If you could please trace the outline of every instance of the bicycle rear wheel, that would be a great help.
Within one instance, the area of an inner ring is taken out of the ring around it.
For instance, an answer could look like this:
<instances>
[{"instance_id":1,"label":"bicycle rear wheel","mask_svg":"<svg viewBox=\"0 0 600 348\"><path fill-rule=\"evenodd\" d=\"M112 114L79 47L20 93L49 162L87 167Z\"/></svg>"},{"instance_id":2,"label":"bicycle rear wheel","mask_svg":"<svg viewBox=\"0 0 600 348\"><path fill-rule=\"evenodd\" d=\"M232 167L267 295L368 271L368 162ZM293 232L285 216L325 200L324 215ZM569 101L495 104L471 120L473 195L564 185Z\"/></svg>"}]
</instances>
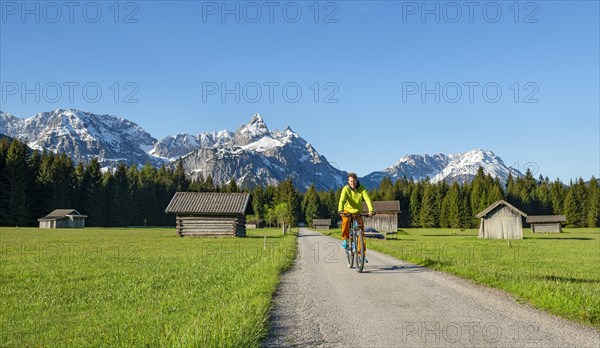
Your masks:
<instances>
[{"instance_id":1,"label":"bicycle rear wheel","mask_svg":"<svg viewBox=\"0 0 600 348\"><path fill-rule=\"evenodd\" d=\"M365 252L365 248L364 233L361 231L356 234L356 243L355 241L356 249L356 271L360 273L362 273L364 266L364 262L365 258L364 256Z\"/></svg>"}]
</instances>

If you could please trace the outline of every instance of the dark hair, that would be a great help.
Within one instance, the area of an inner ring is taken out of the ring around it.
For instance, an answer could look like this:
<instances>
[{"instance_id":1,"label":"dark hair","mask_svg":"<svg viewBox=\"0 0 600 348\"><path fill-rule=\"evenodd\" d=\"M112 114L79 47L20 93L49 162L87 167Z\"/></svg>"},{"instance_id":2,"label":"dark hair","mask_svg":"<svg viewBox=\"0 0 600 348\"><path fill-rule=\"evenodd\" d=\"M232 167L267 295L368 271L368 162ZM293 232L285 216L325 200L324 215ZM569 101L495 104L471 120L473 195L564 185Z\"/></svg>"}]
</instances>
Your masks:
<instances>
[{"instance_id":1,"label":"dark hair","mask_svg":"<svg viewBox=\"0 0 600 348\"><path fill-rule=\"evenodd\" d=\"M358 180L357 175L354 173L350 173L346 176L349 178L355 178L353 179Z\"/></svg>"}]
</instances>

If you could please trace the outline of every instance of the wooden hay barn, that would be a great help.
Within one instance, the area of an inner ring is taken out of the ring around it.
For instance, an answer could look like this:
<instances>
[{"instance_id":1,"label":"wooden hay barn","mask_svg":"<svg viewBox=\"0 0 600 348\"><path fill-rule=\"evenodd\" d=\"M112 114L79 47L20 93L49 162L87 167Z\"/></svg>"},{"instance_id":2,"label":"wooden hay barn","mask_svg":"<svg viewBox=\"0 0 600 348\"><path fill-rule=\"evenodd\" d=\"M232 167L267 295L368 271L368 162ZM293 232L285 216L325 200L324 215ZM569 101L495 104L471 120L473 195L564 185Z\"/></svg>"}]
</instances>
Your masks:
<instances>
[{"instance_id":1,"label":"wooden hay barn","mask_svg":"<svg viewBox=\"0 0 600 348\"><path fill-rule=\"evenodd\" d=\"M558 233L562 232L562 223L566 222L566 216L562 215L538 215L536 216L527 216L526 222L530 224L532 233Z\"/></svg>"},{"instance_id":2,"label":"wooden hay barn","mask_svg":"<svg viewBox=\"0 0 600 348\"><path fill-rule=\"evenodd\" d=\"M246 237L245 215L251 213L250 196L248 193L223 193L201 192L177 192L172 199L165 211L167 213L172 213L176 214L176 226L177 234L181 237L187 236L196 237L216 237L227 236Z\"/></svg>"},{"instance_id":3,"label":"wooden hay barn","mask_svg":"<svg viewBox=\"0 0 600 348\"><path fill-rule=\"evenodd\" d=\"M264 224L265 225L263 220L260 219L256 221L246 221L246 225L245 223L246 229L253 229L264 228Z\"/></svg>"},{"instance_id":4,"label":"wooden hay barn","mask_svg":"<svg viewBox=\"0 0 600 348\"><path fill-rule=\"evenodd\" d=\"M84 228L86 215L83 215L74 209L56 209L46 216L42 218L38 219L39 224L39 228Z\"/></svg>"},{"instance_id":5,"label":"wooden hay barn","mask_svg":"<svg viewBox=\"0 0 600 348\"><path fill-rule=\"evenodd\" d=\"M499 200L491 205L475 216L481 219L478 238L489 239L522 239L523 237L522 224L523 226L522 218L528 215L524 213L504 200Z\"/></svg>"},{"instance_id":6,"label":"wooden hay barn","mask_svg":"<svg viewBox=\"0 0 600 348\"><path fill-rule=\"evenodd\" d=\"M400 202L396 200L394 201L372 201L374 211L377 215L364 218L364 225L365 229L371 228L378 232L397 232L398 226L398 220L400 212ZM365 202L363 202L363 212L368 212L368 208Z\"/></svg>"},{"instance_id":7,"label":"wooden hay barn","mask_svg":"<svg viewBox=\"0 0 600 348\"><path fill-rule=\"evenodd\" d=\"M313 227L314 229L318 229L329 230L331 225L331 219L313 219Z\"/></svg>"}]
</instances>

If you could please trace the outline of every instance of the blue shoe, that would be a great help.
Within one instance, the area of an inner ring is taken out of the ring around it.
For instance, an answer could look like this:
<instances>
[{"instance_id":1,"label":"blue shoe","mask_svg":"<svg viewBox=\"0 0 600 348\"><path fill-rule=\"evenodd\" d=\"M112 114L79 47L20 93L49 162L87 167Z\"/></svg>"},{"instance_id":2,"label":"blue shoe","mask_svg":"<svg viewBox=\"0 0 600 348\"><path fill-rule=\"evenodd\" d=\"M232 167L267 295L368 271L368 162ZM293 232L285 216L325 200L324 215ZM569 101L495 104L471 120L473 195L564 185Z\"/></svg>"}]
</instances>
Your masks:
<instances>
[{"instance_id":1,"label":"blue shoe","mask_svg":"<svg viewBox=\"0 0 600 348\"><path fill-rule=\"evenodd\" d=\"M368 260L365 256L364 261L364 263L368 263Z\"/></svg>"},{"instance_id":2,"label":"blue shoe","mask_svg":"<svg viewBox=\"0 0 600 348\"><path fill-rule=\"evenodd\" d=\"M342 243L342 245L341 245L343 249L346 249L347 247L347 242L345 239Z\"/></svg>"}]
</instances>

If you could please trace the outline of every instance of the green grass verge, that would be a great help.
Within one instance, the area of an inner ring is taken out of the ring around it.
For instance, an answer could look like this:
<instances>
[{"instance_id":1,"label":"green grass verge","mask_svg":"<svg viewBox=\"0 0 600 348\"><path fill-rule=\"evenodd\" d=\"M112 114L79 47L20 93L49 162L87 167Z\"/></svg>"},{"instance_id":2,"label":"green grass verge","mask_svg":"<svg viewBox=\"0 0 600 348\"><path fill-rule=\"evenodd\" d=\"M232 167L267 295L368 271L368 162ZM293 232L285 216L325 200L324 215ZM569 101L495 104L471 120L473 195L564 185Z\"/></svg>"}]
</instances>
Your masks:
<instances>
[{"instance_id":1,"label":"green grass verge","mask_svg":"<svg viewBox=\"0 0 600 348\"><path fill-rule=\"evenodd\" d=\"M82 230L43 230L35 228L0 228L0 346L113 346L258 347L268 330L268 310L281 273L291 266L296 254L296 238L294 234L282 236L279 229L249 230L247 238L179 238L173 229L111 229L89 228Z\"/></svg>"},{"instance_id":2,"label":"green grass verge","mask_svg":"<svg viewBox=\"0 0 600 348\"><path fill-rule=\"evenodd\" d=\"M488 286L504 290L514 295L517 301L529 303L533 306L568 319L600 328L600 230L596 228L566 228L562 234L532 234L529 229L524 229L524 239L511 241L510 246L506 240L487 240L477 239L477 229L463 231L450 229L401 229L398 233L398 240L383 240L367 239L367 247L413 263L425 266L429 268L454 274ZM325 233L337 237L341 237L340 229Z\"/></svg>"}]
</instances>

